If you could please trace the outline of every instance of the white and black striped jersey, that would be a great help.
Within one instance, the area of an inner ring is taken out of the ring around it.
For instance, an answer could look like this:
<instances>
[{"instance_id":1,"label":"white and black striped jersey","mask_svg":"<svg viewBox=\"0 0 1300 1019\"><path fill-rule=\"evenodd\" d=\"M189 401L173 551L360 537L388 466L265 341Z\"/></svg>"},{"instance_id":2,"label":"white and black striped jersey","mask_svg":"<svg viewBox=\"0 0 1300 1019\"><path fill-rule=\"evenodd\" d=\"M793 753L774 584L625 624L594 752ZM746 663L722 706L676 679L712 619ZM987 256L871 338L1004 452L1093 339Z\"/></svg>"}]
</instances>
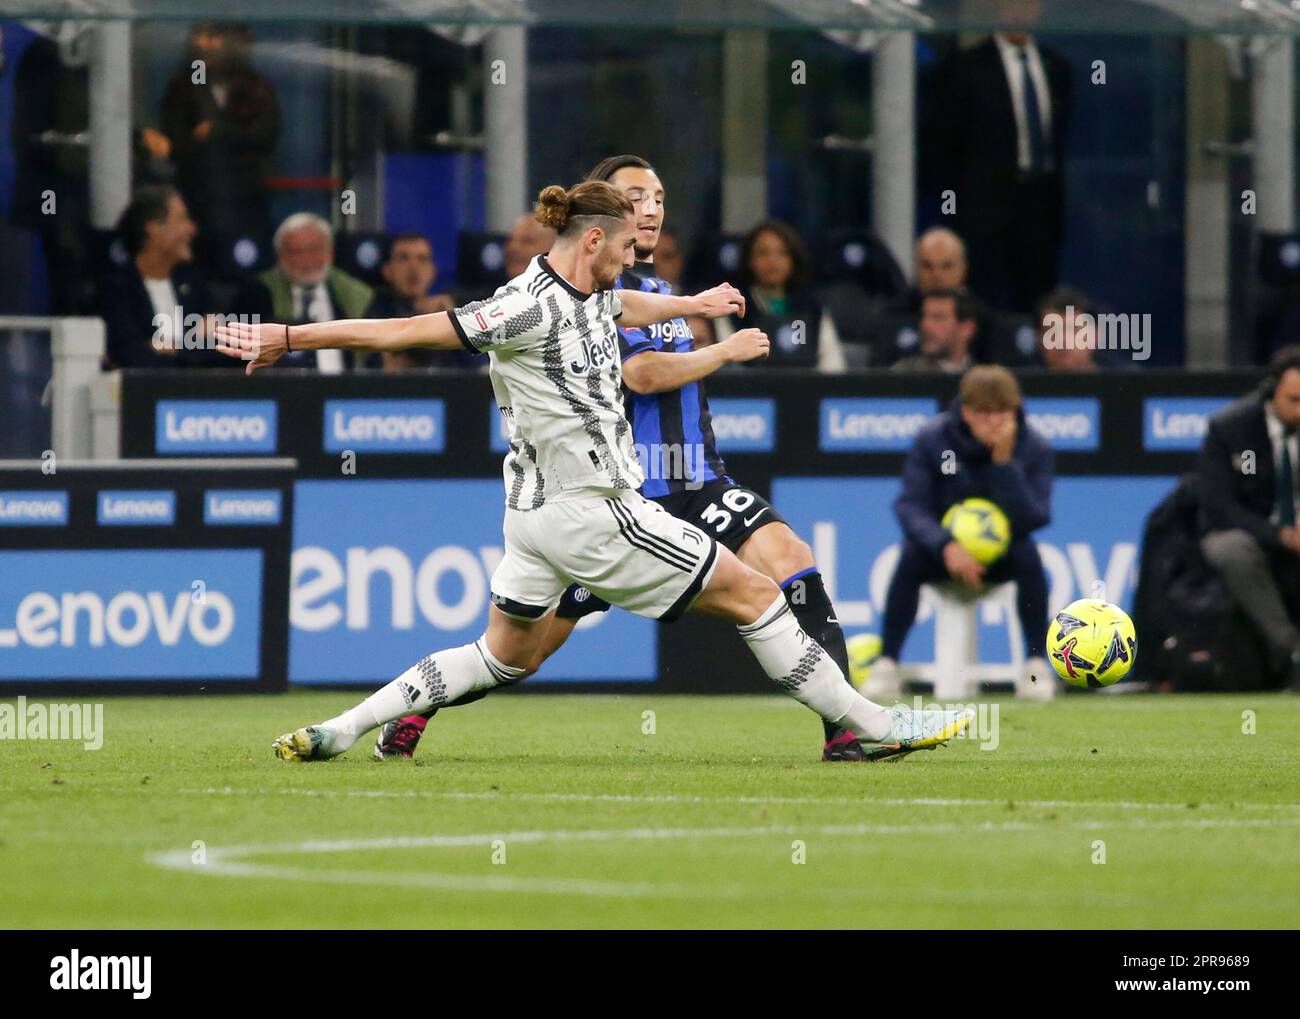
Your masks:
<instances>
[{"instance_id":1,"label":"white and black striped jersey","mask_svg":"<svg viewBox=\"0 0 1300 1019\"><path fill-rule=\"evenodd\" d=\"M497 402L508 423L509 447L504 466L507 506L519 510L537 509L561 492L593 488L638 490L644 479L623 405L621 361L615 322L623 310L615 290L582 293L552 269L543 254L490 298L454 309L449 315L461 341L470 351L489 354L492 383Z\"/></svg>"}]
</instances>

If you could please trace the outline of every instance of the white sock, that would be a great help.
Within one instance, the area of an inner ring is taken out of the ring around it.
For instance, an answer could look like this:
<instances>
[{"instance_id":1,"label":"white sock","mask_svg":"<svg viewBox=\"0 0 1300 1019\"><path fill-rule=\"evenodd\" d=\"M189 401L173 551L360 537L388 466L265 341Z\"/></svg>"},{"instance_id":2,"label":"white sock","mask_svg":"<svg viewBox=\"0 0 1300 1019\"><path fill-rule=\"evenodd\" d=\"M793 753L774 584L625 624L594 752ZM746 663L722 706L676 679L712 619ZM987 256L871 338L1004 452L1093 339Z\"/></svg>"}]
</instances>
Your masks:
<instances>
[{"instance_id":1,"label":"white sock","mask_svg":"<svg viewBox=\"0 0 1300 1019\"><path fill-rule=\"evenodd\" d=\"M484 637L474 643L437 652L427 656L356 706L320 724L332 730L335 735L329 749L331 755L342 753L370 730L409 714L418 714L435 707L441 707L469 693L515 682L522 678L526 670L507 666L496 659L487 648Z\"/></svg>"},{"instance_id":2,"label":"white sock","mask_svg":"<svg viewBox=\"0 0 1300 1019\"><path fill-rule=\"evenodd\" d=\"M839 668L823 648L800 628L784 596L780 594L754 623L736 627L767 675L792 696L826 719L850 730L863 739L881 741L892 728L892 720L882 708L858 694L846 681Z\"/></svg>"}]
</instances>

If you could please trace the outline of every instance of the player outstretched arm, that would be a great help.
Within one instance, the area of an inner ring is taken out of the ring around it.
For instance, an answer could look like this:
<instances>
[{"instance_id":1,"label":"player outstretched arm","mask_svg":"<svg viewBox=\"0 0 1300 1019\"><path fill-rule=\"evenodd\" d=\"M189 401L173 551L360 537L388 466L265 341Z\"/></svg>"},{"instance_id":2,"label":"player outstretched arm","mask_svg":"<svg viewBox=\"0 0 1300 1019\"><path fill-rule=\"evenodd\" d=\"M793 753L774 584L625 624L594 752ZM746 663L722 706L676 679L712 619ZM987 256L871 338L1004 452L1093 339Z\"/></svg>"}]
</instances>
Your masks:
<instances>
[{"instance_id":1,"label":"player outstretched arm","mask_svg":"<svg viewBox=\"0 0 1300 1019\"><path fill-rule=\"evenodd\" d=\"M743 294L729 284L725 283L695 295L679 296L628 290L618 291L623 310L618 322L621 327L634 328L685 316L700 316L710 318L721 318L733 314L744 316L745 302Z\"/></svg>"},{"instance_id":2,"label":"player outstretched arm","mask_svg":"<svg viewBox=\"0 0 1300 1019\"><path fill-rule=\"evenodd\" d=\"M705 377L727 364L743 362L767 356L771 344L765 333L755 328L747 328L736 332L725 341L696 350L682 353L670 353L649 348L632 354L623 361L623 380L629 389L641 395L675 390Z\"/></svg>"},{"instance_id":3,"label":"player outstretched arm","mask_svg":"<svg viewBox=\"0 0 1300 1019\"><path fill-rule=\"evenodd\" d=\"M274 363L286 353L302 350L337 349L394 351L417 347L452 349L462 346L448 312L437 313L394 319L358 319L288 326L284 324L231 322L217 327L217 349L229 356L248 361L246 373Z\"/></svg>"}]
</instances>

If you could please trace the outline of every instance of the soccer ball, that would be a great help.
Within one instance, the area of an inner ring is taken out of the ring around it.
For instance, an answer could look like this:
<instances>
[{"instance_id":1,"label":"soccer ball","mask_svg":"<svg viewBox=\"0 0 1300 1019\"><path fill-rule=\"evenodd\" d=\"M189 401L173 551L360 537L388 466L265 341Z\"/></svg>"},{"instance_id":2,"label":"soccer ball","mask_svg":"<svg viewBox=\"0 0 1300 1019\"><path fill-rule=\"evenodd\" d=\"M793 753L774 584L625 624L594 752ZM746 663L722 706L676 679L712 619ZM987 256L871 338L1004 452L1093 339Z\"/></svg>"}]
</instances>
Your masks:
<instances>
[{"instance_id":1,"label":"soccer ball","mask_svg":"<svg viewBox=\"0 0 1300 1019\"><path fill-rule=\"evenodd\" d=\"M983 565L991 564L1004 554L1009 546L1011 537L1009 521L1001 509L991 501L980 498L968 498L962 502L955 504L946 511L941 522L962 548Z\"/></svg>"},{"instance_id":2,"label":"soccer ball","mask_svg":"<svg viewBox=\"0 0 1300 1019\"><path fill-rule=\"evenodd\" d=\"M1047 638L1048 656L1057 674L1069 684L1086 688L1110 686L1128 674L1135 660L1137 648L1135 630L1132 620L1120 607L1098 599L1079 599L1057 613L1049 627Z\"/></svg>"},{"instance_id":3,"label":"soccer ball","mask_svg":"<svg viewBox=\"0 0 1300 1019\"><path fill-rule=\"evenodd\" d=\"M846 644L850 676L849 680L855 688L861 690L869 677L872 665L882 652L882 641L879 635L871 633L861 633L848 638Z\"/></svg>"}]
</instances>

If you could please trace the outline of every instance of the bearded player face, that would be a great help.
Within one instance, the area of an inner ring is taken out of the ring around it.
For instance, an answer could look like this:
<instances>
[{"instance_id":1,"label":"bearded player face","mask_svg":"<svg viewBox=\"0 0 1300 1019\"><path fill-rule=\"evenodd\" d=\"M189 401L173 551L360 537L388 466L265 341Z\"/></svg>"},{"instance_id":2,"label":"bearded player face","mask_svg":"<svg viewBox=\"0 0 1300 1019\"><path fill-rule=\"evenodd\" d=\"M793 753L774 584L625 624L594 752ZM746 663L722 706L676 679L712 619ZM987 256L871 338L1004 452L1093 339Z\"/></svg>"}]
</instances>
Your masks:
<instances>
[{"instance_id":1,"label":"bearded player face","mask_svg":"<svg viewBox=\"0 0 1300 1019\"><path fill-rule=\"evenodd\" d=\"M603 242L595 254L591 268L593 284L597 290L613 289L619 275L634 264L633 256L636 237L635 219L631 214L625 216L617 228L605 232Z\"/></svg>"},{"instance_id":2,"label":"bearded player face","mask_svg":"<svg viewBox=\"0 0 1300 1019\"><path fill-rule=\"evenodd\" d=\"M632 203L635 209L636 225L635 252L638 259L646 259L651 257L658 243L664 216L664 190L661 182L654 170L637 167L623 167L610 178L610 183L621 191Z\"/></svg>"}]
</instances>

